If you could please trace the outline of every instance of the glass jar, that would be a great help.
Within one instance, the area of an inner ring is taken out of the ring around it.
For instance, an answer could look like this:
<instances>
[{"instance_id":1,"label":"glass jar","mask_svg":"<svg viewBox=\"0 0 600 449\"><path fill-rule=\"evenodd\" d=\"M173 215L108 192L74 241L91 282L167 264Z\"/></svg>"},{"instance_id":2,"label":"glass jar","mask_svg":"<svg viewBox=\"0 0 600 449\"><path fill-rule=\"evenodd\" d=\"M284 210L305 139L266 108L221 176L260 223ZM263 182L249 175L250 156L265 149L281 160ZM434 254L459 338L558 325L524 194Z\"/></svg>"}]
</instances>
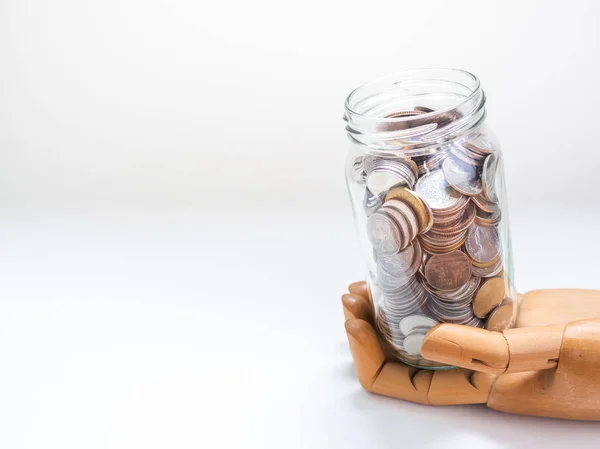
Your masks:
<instances>
[{"instance_id":1,"label":"glass jar","mask_svg":"<svg viewBox=\"0 0 600 449\"><path fill-rule=\"evenodd\" d=\"M485 96L477 77L465 71L450 69L425 69L401 72L363 85L349 95L345 104L346 132L352 143L347 160L346 176L365 264L367 281L375 309L378 332L386 350L392 355L411 365L423 368L449 368L421 358L421 346L427 331L437 323L456 323L499 331L513 326L518 311L514 283L511 243L500 145L486 125Z\"/></svg>"}]
</instances>

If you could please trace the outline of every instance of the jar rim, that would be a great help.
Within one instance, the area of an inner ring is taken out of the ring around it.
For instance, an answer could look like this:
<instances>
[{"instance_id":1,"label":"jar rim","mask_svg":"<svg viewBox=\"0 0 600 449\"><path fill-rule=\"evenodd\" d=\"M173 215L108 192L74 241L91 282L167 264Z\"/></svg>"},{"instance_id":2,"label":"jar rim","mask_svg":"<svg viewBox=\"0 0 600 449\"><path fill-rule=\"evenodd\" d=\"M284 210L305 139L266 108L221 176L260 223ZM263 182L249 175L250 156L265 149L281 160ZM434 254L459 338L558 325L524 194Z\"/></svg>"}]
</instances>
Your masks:
<instances>
[{"instance_id":1,"label":"jar rim","mask_svg":"<svg viewBox=\"0 0 600 449\"><path fill-rule=\"evenodd\" d=\"M362 91L378 83L403 76L411 73L415 75L438 72L446 72L463 75L474 83L474 87L464 86L471 90L470 94L466 96L456 103L448 107L427 112L418 116L419 119L425 119L443 113L449 112L461 107L464 104L472 100L481 91L481 84L479 78L472 73L466 70L451 68L432 68L412 69L405 70L386 75L362 84L355 88L347 97L344 104L346 112L361 120L375 121L386 123L398 123L409 122L415 119L415 116L387 117L381 117L366 115L356 111L353 108L356 103L351 103L356 95ZM414 80L419 80L417 75Z\"/></svg>"}]
</instances>

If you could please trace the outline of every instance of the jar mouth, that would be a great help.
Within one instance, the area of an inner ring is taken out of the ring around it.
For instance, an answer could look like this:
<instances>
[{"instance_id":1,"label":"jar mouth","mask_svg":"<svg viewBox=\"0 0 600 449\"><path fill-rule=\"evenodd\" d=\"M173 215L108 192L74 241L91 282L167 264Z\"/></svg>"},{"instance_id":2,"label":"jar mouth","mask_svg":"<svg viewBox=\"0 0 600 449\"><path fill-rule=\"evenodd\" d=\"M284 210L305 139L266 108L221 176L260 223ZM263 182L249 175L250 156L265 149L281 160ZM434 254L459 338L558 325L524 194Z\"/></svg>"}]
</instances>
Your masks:
<instances>
[{"instance_id":1,"label":"jar mouth","mask_svg":"<svg viewBox=\"0 0 600 449\"><path fill-rule=\"evenodd\" d=\"M477 94L481 86L479 78L467 71L459 69L447 68L438 69L434 68L407 70L384 76L360 85L351 92L346 99L345 104L346 113L365 120L373 120L391 122L403 122L410 121L412 117L408 116L404 117L390 117L372 116L366 113L360 111L359 104L366 99L359 96L363 95L372 97L373 93L367 92L371 89L383 88L387 85L399 86L403 83L414 83L430 81L437 81L455 85L460 84L470 91L469 95L456 103L445 108L437 109L419 116L423 119L426 115L430 117L439 113L448 112L468 102ZM461 83L461 81L469 83L469 85Z\"/></svg>"},{"instance_id":2,"label":"jar mouth","mask_svg":"<svg viewBox=\"0 0 600 449\"><path fill-rule=\"evenodd\" d=\"M470 72L458 69L445 68L441 69L429 68L402 71L363 84L350 93L345 102L345 119L349 137L356 142L381 149L397 149L442 142L453 138L480 123L485 115L485 97L478 78Z\"/></svg>"}]
</instances>

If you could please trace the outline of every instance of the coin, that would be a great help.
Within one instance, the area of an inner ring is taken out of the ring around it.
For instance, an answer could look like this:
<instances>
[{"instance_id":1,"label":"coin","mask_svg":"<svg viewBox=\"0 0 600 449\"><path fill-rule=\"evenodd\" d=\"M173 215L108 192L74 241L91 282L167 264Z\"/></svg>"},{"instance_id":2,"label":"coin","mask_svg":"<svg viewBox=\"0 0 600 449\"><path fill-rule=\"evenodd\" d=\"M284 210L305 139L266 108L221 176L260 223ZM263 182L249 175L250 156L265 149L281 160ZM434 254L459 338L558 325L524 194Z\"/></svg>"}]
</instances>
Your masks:
<instances>
[{"instance_id":1,"label":"coin","mask_svg":"<svg viewBox=\"0 0 600 449\"><path fill-rule=\"evenodd\" d=\"M439 290L454 290L466 284L471 279L471 263L468 257L463 253L459 251L453 251L448 253L435 255L429 259L425 268L425 276L430 285Z\"/></svg>"},{"instance_id":2,"label":"coin","mask_svg":"<svg viewBox=\"0 0 600 449\"><path fill-rule=\"evenodd\" d=\"M406 337L404 341L404 348L407 353L411 355L420 356L421 354L421 350L426 333L416 333Z\"/></svg>"},{"instance_id":3,"label":"coin","mask_svg":"<svg viewBox=\"0 0 600 449\"><path fill-rule=\"evenodd\" d=\"M411 277L401 274L397 273L390 273L383 269L381 265L377 265L377 280L382 291L393 291L398 289L406 285L410 281Z\"/></svg>"},{"instance_id":4,"label":"coin","mask_svg":"<svg viewBox=\"0 0 600 449\"><path fill-rule=\"evenodd\" d=\"M475 224L476 223L481 226L495 226L500 223L501 217L500 209L493 213L489 213L484 211L479 208L477 208L475 220Z\"/></svg>"},{"instance_id":5,"label":"coin","mask_svg":"<svg viewBox=\"0 0 600 449\"><path fill-rule=\"evenodd\" d=\"M485 282L479 289L473 300L473 311L476 316L480 318L484 318L494 309L502 303L505 293L504 279L500 277L494 277L485 281Z\"/></svg>"},{"instance_id":6,"label":"coin","mask_svg":"<svg viewBox=\"0 0 600 449\"><path fill-rule=\"evenodd\" d=\"M353 164L352 171L352 180L358 184L364 184L366 180L366 174L364 168L363 161L363 157L359 155L355 160Z\"/></svg>"},{"instance_id":7,"label":"coin","mask_svg":"<svg viewBox=\"0 0 600 449\"><path fill-rule=\"evenodd\" d=\"M395 254L386 256L384 255L379 255L378 260L382 268L391 273L397 272L404 273L408 271L413 264L416 254L416 248L420 246L418 241L414 241L404 249Z\"/></svg>"},{"instance_id":8,"label":"coin","mask_svg":"<svg viewBox=\"0 0 600 449\"><path fill-rule=\"evenodd\" d=\"M372 193L376 195L380 195L385 193L392 187L399 185L408 185L407 179L401 175L393 171L383 170L375 170L367 175L366 182L367 186Z\"/></svg>"},{"instance_id":9,"label":"coin","mask_svg":"<svg viewBox=\"0 0 600 449\"><path fill-rule=\"evenodd\" d=\"M385 198L386 202L393 199L401 201L409 205L417 217L419 224L419 233L427 232L433 225L433 214L428 204L419 197L416 193L405 187L395 187L389 191Z\"/></svg>"},{"instance_id":10,"label":"coin","mask_svg":"<svg viewBox=\"0 0 600 449\"><path fill-rule=\"evenodd\" d=\"M421 110L415 109L416 110L401 111L389 114L384 117L385 118L390 118L407 117L425 114L426 112Z\"/></svg>"},{"instance_id":11,"label":"coin","mask_svg":"<svg viewBox=\"0 0 600 449\"><path fill-rule=\"evenodd\" d=\"M490 154L495 152L495 150L492 146L491 139L484 135L485 134L480 134L478 137L472 140L468 143L463 145L468 148L472 151L482 154Z\"/></svg>"},{"instance_id":12,"label":"coin","mask_svg":"<svg viewBox=\"0 0 600 449\"><path fill-rule=\"evenodd\" d=\"M417 217L411 208L405 203L399 200L392 199L385 202L384 209L390 213L395 219L397 215L394 215L394 211L399 212L403 217L408 226L407 235L407 240L402 247L403 248L416 237L419 232L419 226Z\"/></svg>"},{"instance_id":13,"label":"coin","mask_svg":"<svg viewBox=\"0 0 600 449\"><path fill-rule=\"evenodd\" d=\"M472 151L467 147L455 145L451 152L453 156L459 159L463 162L467 164L475 167L479 167L483 165L485 157L478 153Z\"/></svg>"},{"instance_id":14,"label":"coin","mask_svg":"<svg viewBox=\"0 0 600 449\"><path fill-rule=\"evenodd\" d=\"M418 328L425 328L429 329L439 323L438 322L428 317L420 315L411 315L404 318L399 322L399 327L400 331L405 335L409 335L413 329Z\"/></svg>"},{"instance_id":15,"label":"coin","mask_svg":"<svg viewBox=\"0 0 600 449\"><path fill-rule=\"evenodd\" d=\"M476 217L476 208L473 203L469 203L468 207L463 211L462 210L460 220L457 224L452 224L449 226L443 226L439 223L435 224L430 230L431 234L445 235L458 234L464 231L470 227L474 221Z\"/></svg>"},{"instance_id":16,"label":"coin","mask_svg":"<svg viewBox=\"0 0 600 449\"><path fill-rule=\"evenodd\" d=\"M485 327L487 330L500 332L507 329L511 328L514 324L515 321L514 304L512 300L508 300L501 305L492 312L486 322Z\"/></svg>"},{"instance_id":17,"label":"coin","mask_svg":"<svg viewBox=\"0 0 600 449\"><path fill-rule=\"evenodd\" d=\"M483 263L478 262L472 259L471 260L473 267L476 267L482 269L486 269L495 266L501 259L501 254L499 253L495 258L487 262Z\"/></svg>"},{"instance_id":18,"label":"coin","mask_svg":"<svg viewBox=\"0 0 600 449\"><path fill-rule=\"evenodd\" d=\"M414 109L416 111L421 111L425 113L429 113L434 112L434 109L429 108L424 106L415 106Z\"/></svg>"},{"instance_id":19,"label":"coin","mask_svg":"<svg viewBox=\"0 0 600 449\"><path fill-rule=\"evenodd\" d=\"M400 251L402 241L400 233L397 223L384 212L378 211L369 217L367 221L367 235L374 249L379 253L385 255L391 255Z\"/></svg>"},{"instance_id":20,"label":"coin","mask_svg":"<svg viewBox=\"0 0 600 449\"><path fill-rule=\"evenodd\" d=\"M466 250L470 257L476 262L485 264L493 261L500 255L500 239L498 231L495 227L486 227L478 225L474 223L469 228L467 238L465 245Z\"/></svg>"},{"instance_id":21,"label":"coin","mask_svg":"<svg viewBox=\"0 0 600 449\"><path fill-rule=\"evenodd\" d=\"M483 191L488 200L495 203L498 202L498 198L495 187L497 167L498 165L498 158L495 152L488 156L485 161L483 166L482 175L482 183Z\"/></svg>"},{"instance_id":22,"label":"coin","mask_svg":"<svg viewBox=\"0 0 600 449\"><path fill-rule=\"evenodd\" d=\"M479 195L483 191L482 186L482 181L475 167L460 161L453 157L447 157L443 164L443 172L448 183L456 190L464 195L471 196Z\"/></svg>"},{"instance_id":23,"label":"coin","mask_svg":"<svg viewBox=\"0 0 600 449\"><path fill-rule=\"evenodd\" d=\"M500 258L494 264L488 267L481 268L474 265L472 267L472 271L473 275L486 278L495 276L499 274L503 269L503 264Z\"/></svg>"},{"instance_id":24,"label":"coin","mask_svg":"<svg viewBox=\"0 0 600 449\"><path fill-rule=\"evenodd\" d=\"M379 196L375 195L367 188L365 190L365 194L363 202L363 207L365 211L366 216L369 217L375 212L382 206L382 202Z\"/></svg>"},{"instance_id":25,"label":"coin","mask_svg":"<svg viewBox=\"0 0 600 449\"><path fill-rule=\"evenodd\" d=\"M496 213L499 209L498 204L492 202L488 200L481 194L470 198L474 203L482 210L489 213Z\"/></svg>"},{"instance_id":26,"label":"coin","mask_svg":"<svg viewBox=\"0 0 600 449\"><path fill-rule=\"evenodd\" d=\"M433 211L438 210L445 210L450 209L458 204L464 197L463 195L452 188L445 178L443 170L437 170L421 177L418 181L415 189L419 196L426 201Z\"/></svg>"}]
</instances>

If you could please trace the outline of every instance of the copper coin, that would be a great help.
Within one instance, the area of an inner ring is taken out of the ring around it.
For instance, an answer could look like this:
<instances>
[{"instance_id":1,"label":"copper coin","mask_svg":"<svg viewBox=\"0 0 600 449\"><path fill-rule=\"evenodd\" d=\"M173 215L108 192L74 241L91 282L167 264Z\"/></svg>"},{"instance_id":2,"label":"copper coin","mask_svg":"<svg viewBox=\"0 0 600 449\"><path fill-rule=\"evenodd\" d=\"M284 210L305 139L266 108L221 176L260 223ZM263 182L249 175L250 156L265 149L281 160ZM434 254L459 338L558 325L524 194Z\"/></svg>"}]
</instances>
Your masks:
<instances>
[{"instance_id":1,"label":"copper coin","mask_svg":"<svg viewBox=\"0 0 600 449\"><path fill-rule=\"evenodd\" d=\"M462 214L461 221L454 225L450 226L445 226L435 225L429 230L434 234L448 235L452 234L456 234L464 231L472 225L475 219L476 215L476 208L474 204L470 203L466 210Z\"/></svg>"},{"instance_id":2,"label":"copper coin","mask_svg":"<svg viewBox=\"0 0 600 449\"><path fill-rule=\"evenodd\" d=\"M498 231L495 227L488 227L480 226L476 224L472 224L469 228L466 242L465 243L466 250L469 255L476 263L485 264L490 263L496 259L499 255L501 246Z\"/></svg>"},{"instance_id":3,"label":"copper coin","mask_svg":"<svg viewBox=\"0 0 600 449\"><path fill-rule=\"evenodd\" d=\"M488 267L483 267L483 268L473 265L472 270L473 275L482 277L486 278L495 276L499 274L503 269L503 264L500 257L496 263Z\"/></svg>"},{"instance_id":4,"label":"copper coin","mask_svg":"<svg viewBox=\"0 0 600 449\"><path fill-rule=\"evenodd\" d=\"M408 225L408 232L407 236L408 240L406 241L405 246L412 241L416 237L419 232L419 226L418 219L416 215L410 207L405 203L399 200L392 199L384 203L383 209L391 214L395 219L398 214L394 214L394 210L403 216L405 221Z\"/></svg>"},{"instance_id":5,"label":"copper coin","mask_svg":"<svg viewBox=\"0 0 600 449\"><path fill-rule=\"evenodd\" d=\"M484 318L494 309L502 303L505 295L505 286L504 279L500 277L494 277L485 281L475 296L473 302L473 311L476 316L480 318Z\"/></svg>"},{"instance_id":6,"label":"copper coin","mask_svg":"<svg viewBox=\"0 0 600 449\"><path fill-rule=\"evenodd\" d=\"M499 253L496 257L488 262L484 263L480 263L474 260L471 260L473 267L476 267L480 269L486 269L494 266L498 264L499 261L501 261L501 254Z\"/></svg>"},{"instance_id":7,"label":"copper coin","mask_svg":"<svg viewBox=\"0 0 600 449\"><path fill-rule=\"evenodd\" d=\"M436 255L448 253L457 250L463 246L466 235L463 240L456 244L450 247L446 247L442 248L429 245L422 241L421 242L422 247L424 251L431 255Z\"/></svg>"},{"instance_id":8,"label":"copper coin","mask_svg":"<svg viewBox=\"0 0 600 449\"><path fill-rule=\"evenodd\" d=\"M476 217L474 222L482 226L495 226L499 224L501 220L501 214L500 209L493 213L489 213L484 211L477 207Z\"/></svg>"},{"instance_id":9,"label":"copper coin","mask_svg":"<svg viewBox=\"0 0 600 449\"><path fill-rule=\"evenodd\" d=\"M427 233L421 237L421 242L422 242L432 247L436 247L440 249L449 248L447 247L453 246L464 240L465 234L460 234L456 236L452 236L449 238L443 238Z\"/></svg>"},{"instance_id":10,"label":"copper coin","mask_svg":"<svg viewBox=\"0 0 600 449\"><path fill-rule=\"evenodd\" d=\"M463 162L474 167L481 167L484 162L484 157L475 153L474 153L463 147L458 146L452 150L452 155Z\"/></svg>"},{"instance_id":11,"label":"copper coin","mask_svg":"<svg viewBox=\"0 0 600 449\"><path fill-rule=\"evenodd\" d=\"M425 114L426 112L415 108L414 110L401 111L389 114L384 117L385 118L391 118L408 117L420 115Z\"/></svg>"},{"instance_id":12,"label":"copper coin","mask_svg":"<svg viewBox=\"0 0 600 449\"><path fill-rule=\"evenodd\" d=\"M507 300L492 312L486 322L485 327L487 330L500 332L513 327L516 317L514 302L511 300Z\"/></svg>"},{"instance_id":13,"label":"copper coin","mask_svg":"<svg viewBox=\"0 0 600 449\"><path fill-rule=\"evenodd\" d=\"M472 197L472 200L476 205L478 207L482 210L489 213L494 213L498 211L499 207L497 203L494 203L488 200L482 195L480 193L480 195Z\"/></svg>"},{"instance_id":14,"label":"copper coin","mask_svg":"<svg viewBox=\"0 0 600 449\"><path fill-rule=\"evenodd\" d=\"M479 135L477 138L468 143L462 144L471 151L477 153L485 155L494 153L495 149L492 148L491 143L488 138L484 135Z\"/></svg>"},{"instance_id":15,"label":"copper coin","mask_svg":"<svg viewBox=\"0 0 600 449\"><path fill-rule=\"evenodd\" d=\"M471 263L468 257L460 251L453 251L445 254L435 255L429 259L425 268L425 275L427 280L432 287L441 290L454 290L466 284L471 278Z\"/></svg>"},{"instance_id":16,"label":"copper coin","mask_svg":"<svg viewBox=\"0 0 600 449\"><path fill-rule=\"evenodd\" d=\"M424 106L415 106L414 109L416 111L421 111L425 113L429 113L434 112L434 109L429 108Z\"/></svg>"},{"instance_id":17,"label":"copper coin","mask_svg":"<svg viewBox=\"0 0 600 449\"><path fill-rule=\"evenodd\" d=\"M393 199L401 201L408 204L418 218L419 226L419 233L427 232L433 225L433 214L431 209L428 204L419 197L416 193L409 189L404 187L397 187L391 189L385 197L386 202Z\"/></svg>"},{"instance_id":18,"label":"copper coin","mask_svg":"<svg viewBox=\"0 0 600 449\"><path fill-rule=\"evenodd\" d=\"M453 157L448 157L443 164L443 170L447 181L453 188L464 195L471 196L479 195L483 191L482 182L477 170L474 166L460 161Z\"/></svg>"},{"instance_id":19,"label":"copper coin","mask_svg":"<svg viewBox=\"0 0 600 449\"><path fill-rule=\"evenodd\" d=\"M481 278L476 276L472 276L469 282L462 287L456 290L451 292L443 291L436 291L430 292L441 300L447 302L456 303L467 300L470 301L477 290L480 286Z\"/></svg>"}]
</instances>

